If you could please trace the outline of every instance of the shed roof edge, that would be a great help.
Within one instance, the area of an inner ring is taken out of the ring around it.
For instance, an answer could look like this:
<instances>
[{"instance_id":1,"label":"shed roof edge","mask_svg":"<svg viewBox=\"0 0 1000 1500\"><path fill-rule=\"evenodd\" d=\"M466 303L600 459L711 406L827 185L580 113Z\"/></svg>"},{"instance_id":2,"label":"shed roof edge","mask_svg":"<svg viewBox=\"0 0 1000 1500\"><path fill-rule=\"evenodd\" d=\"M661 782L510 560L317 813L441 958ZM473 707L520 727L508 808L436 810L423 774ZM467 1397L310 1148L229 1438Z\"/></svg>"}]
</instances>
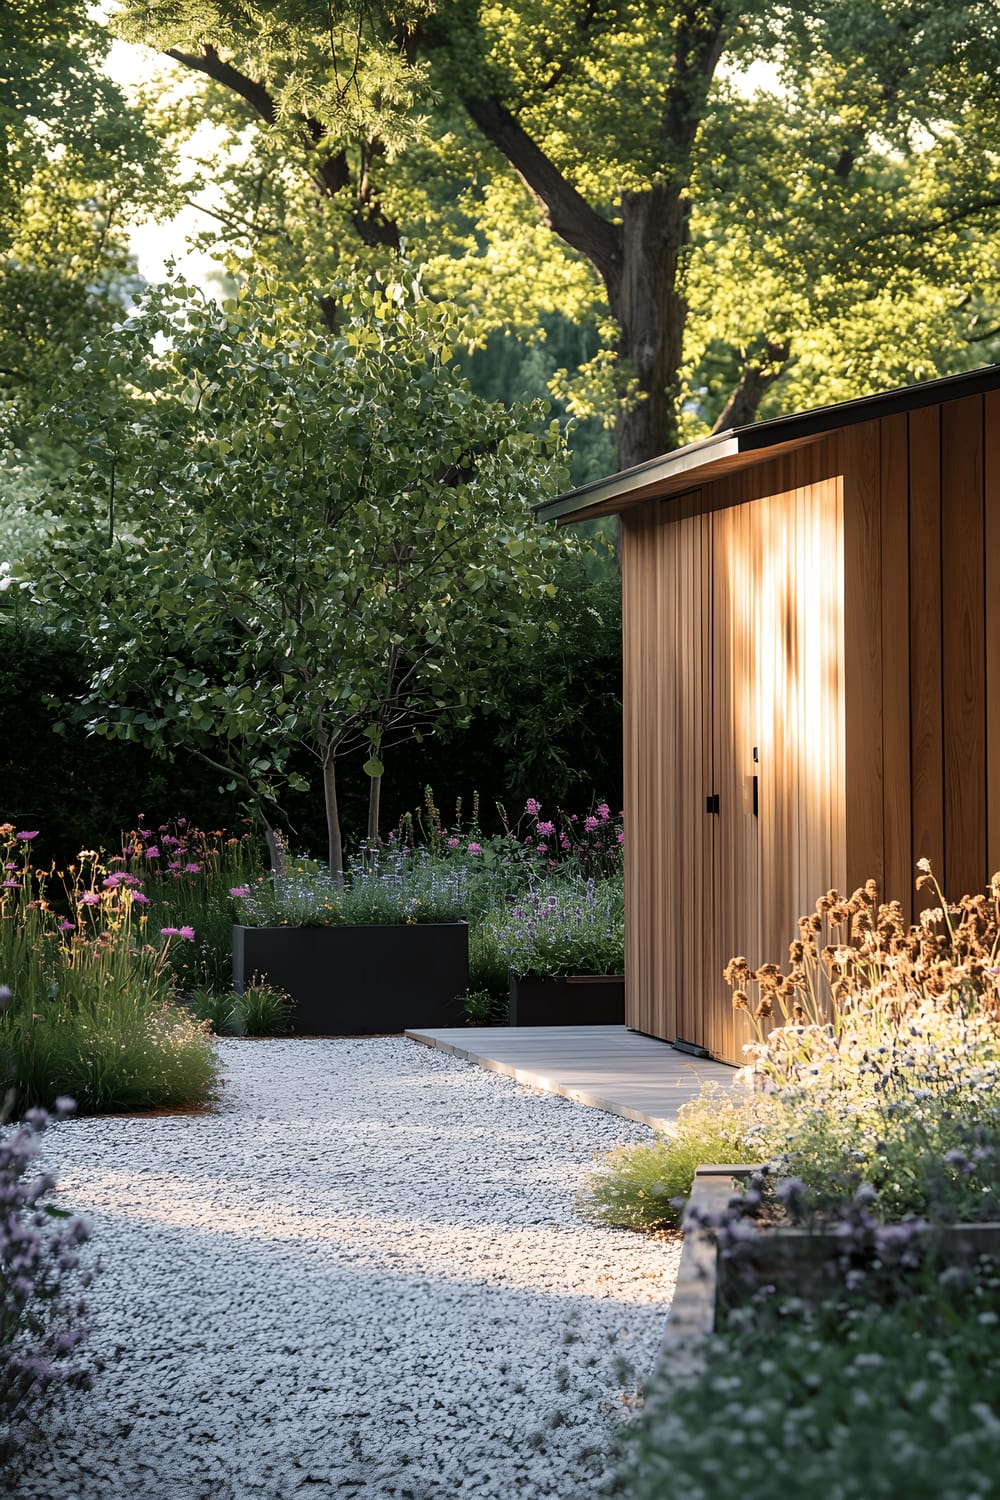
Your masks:
<instances>
[{"instance_id":1,"label":"shed roof edge","mask_svg":"<svg viewBox=\"0 0 1000 1500\"><path fill-rule=\"evenodd\" d=\"M622 508L628 507L630 494L639 489L648 493L651 487L689 472L693 481L720 461L744 454L762 454L779 444L816 438L842 427L1000 388L1000 363L970 371L806 411L724 431L533 506L539 521L585 517L588 511L620 497Z\"/></svg>"}]
</instances>

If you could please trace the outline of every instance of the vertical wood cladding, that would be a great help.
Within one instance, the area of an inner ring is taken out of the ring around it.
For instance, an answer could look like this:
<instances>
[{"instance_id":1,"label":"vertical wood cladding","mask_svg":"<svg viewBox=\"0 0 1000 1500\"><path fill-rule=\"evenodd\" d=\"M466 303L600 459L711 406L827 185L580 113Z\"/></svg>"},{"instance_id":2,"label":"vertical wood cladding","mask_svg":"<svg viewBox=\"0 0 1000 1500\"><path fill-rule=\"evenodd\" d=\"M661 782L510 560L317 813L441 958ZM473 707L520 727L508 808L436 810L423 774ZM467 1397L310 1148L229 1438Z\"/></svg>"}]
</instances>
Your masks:
<instances>
[{"instance_id":1,"label":"vertical wood cladding","mask_svg":"<svg viewBox=\"0 0 1000 1500\"><path fill-rule=\"evenodd\" d=\"M720 978L726 961L740 952L753 964L784 958L797 920L830 885L849 890L870 876L911 915L916 860L929 857L945 890L956 896L983 887L1000 862L1000 391L846 426L799 448L718 477L677 499L647 501L622 514L627 829L627 1020L638 1031L700 1044L736 1063L747 1033ZM707 797L718 797L718 812L707 812Z\"/></svg>"}]
</instances>

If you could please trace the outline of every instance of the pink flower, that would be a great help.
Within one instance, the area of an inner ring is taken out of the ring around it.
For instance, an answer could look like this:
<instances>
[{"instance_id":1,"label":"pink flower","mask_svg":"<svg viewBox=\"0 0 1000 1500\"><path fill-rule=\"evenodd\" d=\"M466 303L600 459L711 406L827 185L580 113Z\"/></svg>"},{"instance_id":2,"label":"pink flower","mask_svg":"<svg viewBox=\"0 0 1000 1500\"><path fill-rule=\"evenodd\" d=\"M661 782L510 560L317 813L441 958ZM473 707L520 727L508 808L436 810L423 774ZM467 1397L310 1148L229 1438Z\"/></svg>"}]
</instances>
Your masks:
<instances>
[{"instance_id":1,"label":"pink flower","mask_svg":"<svg viewBox=\"0 0 1000 1500\"><path fill-rule=\"evenodd\" d=\"M88 891L83 893L80 899L81 904L91 906L100 903L100 895L92 891Z\"/></svg>"},{"instance_id":2,"label":"pink flower","mask_svg":"<svg viewBox=\"0 0 1000 1500\"><path fill-rule=\"evenodd\" d=\"M539 821L537 825L537 834L545 836L552 835L555 831L554 824L550 821Z\"/></svg>"},{"instance_id":3,"label":"pink flower","mask_svg":"<svg viewBox=\"0 0 1000 1500\"><path fill-rule=\"evenodd\" d=\"M180 929L173 927L165 927L160 929L160 934L164 936L180 936Z\"/></svg>"},{"instance_id":4,"label":"pink flower","mask_svg":"<svg viewBox=\"0 0 1000 1500\"><path fill-rule=\"evenodd\" d=\"M624 843L624 835L623 831L618 831L616 838L617 838L617 843L620 845Z\"/></svg>"},{"instance_id":5,"label":"pink flower","mask_svg":"<svg viewBox=\"0 0 1000 1500\"><path fill-rule=\"evenodd\" d=\"M118 873L114 873L105 878L102 884L105 889L112 889L118 886L122 881L122 876Z\"/></svg>"},{"instance_id":6,"label":"pink flower","mask_svg":"<svg viewBox=\"0 0 1000 1500\"><path fill-rule=\"evenodd\" d=\"M64 933L75 930L75 923L65 919L58 924L58 930Z\"/></svg>"},{"instance_id":7,"label":"pink flower","mask_svg":"<svg viewBox=\"0 0 1000 1500\"><path fill-rule=\"evenodd\" d=\"M448 838L447 847L454 849L460 847L460 839L456 837Z\"/></svg>"},{"instance_id":8,"label":"pink flower","mask_svg":"<svg viewBox=\"0 0 1000 1500\"><path fill-rule=\"evenodd\" d=\"M543 854L547 852L547 845L543 842L539 842L537 846L537 851L539 854Z\"/></svg>"},{"instance_id":9,"label":"pink flower","mask_svg":"<svg viewBox=\"0 0 1000 1500\"><path fill-rule=\"evenodd\" d=\"M588 816L584 822L584 827L587 832L593 832L600 826L597 818L593 816Z\"/></svg>"},{"instance_id":10,"label":"pink flower","mask_svg":"<svg viewBox=\"0 0 1000 1500\"><path fill-rule=\"evenodd\" d=\"M477 842L472 841L467 845L467 852L471 854L477 854L481 852L481 845Z\"/></svg>"},{"instance_id":11,"label":"pink flower","mask_svg":"<svg viewBox=\"0 0 1000 1500\"><path fill-rule=\"evenodd\" d=\"M535 798L528 798L525 809L528 814L533 815L537 815L540 810L540 804Z\"/></svg>"},{"instance_id":12,"label":"pink flower","mask_svg":"<svg viewBox=\"0 0 1000 1500\"><path fill-rule=\"evenodd\" d=\"M133 903L150 904L150 899L146 895L139 891L132 891L131 896Z\"/></svg>"},{"instance_id":13,"label":"pink flower","mask_svg":"<svg viewBox=\"0 0 1000 1500\"><path fill-rule=\"evenodd\" d=\"M10 889L20 889L20 884L17 880L9 879L3 882L3 887Z\"/></svg>"},{"instance_id":14,"label":"pink flower","mask_svg":"<svg viewBox=\"0 0 1000 1500\"><path fill-rule=\"evenodd\" d=\"M237 898L241 898L250 894L250 887L245 885L230 888L229 893L231 897Z\"/></svg>"},{"instance_id":15,"label":"pink flower","mask_svg":"<svg viewBox=\"0 0 1000 1500\"><path fill-rule=\"evenodd\" d=\"M195 930L192 926L186 925L179 928L179 936L186 940L193 941L195 936Z\"/></svg>"},{"instance_id":16,"label":"pink flower","mask_svg":"<svg viewBox=\"0 0 1000 1500\"><path fill-rule=\"evenodd\" d=\"M610 817L610 809L607 803L600 803L597 808L597 814L601 821L607 821Z\"/></svg>"},{"instance_id":17,"label":"pink flower","mask_svg":"<svg viewBox=\"0 0 1000 1500\"><path fill-rule=\"evenodd\" d=\"M145 851L145 857L148 859L159 858L160 854L159 848L155 844L149 846Z\"/></svg>"},{"instance_id":18,"label":"pink flower","mask_svg":"<svg viewBox=\"0 0 1000 1500\"><path fill-rule=\"evenodd\" d=\"M21 831L15 833L15 838L26 842L35 839L38 835L38 830L32 831Z\"/></svg>"},{"instance_id":19,"label":"pink flower","mask_svg":"<svg viewBox=\"0 0 1000 1500\"><path fill-rule=\"evenodd\" d=\"M564 833L560 835L560 844L563 850L568 851L571 847L571 842L568 836Z\"/></svg>"}]
</instances>

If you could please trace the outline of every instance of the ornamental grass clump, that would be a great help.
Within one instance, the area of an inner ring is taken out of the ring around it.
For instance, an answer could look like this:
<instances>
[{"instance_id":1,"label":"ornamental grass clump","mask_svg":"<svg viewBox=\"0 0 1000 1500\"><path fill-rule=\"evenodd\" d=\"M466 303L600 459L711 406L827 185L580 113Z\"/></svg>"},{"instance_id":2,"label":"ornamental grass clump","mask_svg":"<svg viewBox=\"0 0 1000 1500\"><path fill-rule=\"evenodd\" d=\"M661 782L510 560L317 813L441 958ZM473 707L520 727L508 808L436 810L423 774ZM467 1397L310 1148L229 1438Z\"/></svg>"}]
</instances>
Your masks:
<instances>
[{"instance_id":1,"label":"ornamental grass clump","mask_svg":"<svg viewBox=\"0 0 1000 1500\"><path fill-rule=\"evenodd\" d=\"M0 971L8 976L14 999L0 1018L0 1083L15 1090L18 1108L49 1106L57 1095L72 1095L81 1111L117 1111L199 1101L210 1095L216 1074L206 1029L173 1002L172 952L196 936L191 926L154 926L148 914L152 903L141 888L139 877L104 864L96 851L86 849L53 885L52 872L33 869L29 853L34 831L17 831L8 823L0 826L0 847L7 876L0 891Z\"/></svg>"},{"instance_id":2,"label":"ornamental grass clump","mask_svg":"<svg viewBox=\"0 0 1000 1500\"><path fill-rule=\"evenodd\" d=\"M503 920L494 926L498 948L509 968L520 975L531 974L547 977L572 974L617 975L624 971L624 885L620 878L597 882L559 878L534 887L510 906Z\"/></svg>"},{"instance_id":3,"label":"ornamental grass clump","mask_svg":"<svg viewBox=\"0 0 1000 1500\"><path fill-rule=\"evenodd\" d=\"M764 1122L770 1111L768 1100L743 1090L707 1085L700 1096L682 1106L673 1130L645 1144L620 1147L599 1160L577 1197L574 1212L585 1221L635 1229L657 1229L678 1226L698 1166L708 1163L758 1163L766 1157L768 1137Z\"/></svg>"},{"instance_id":4,"label":"ornamental grass clump","mask_svg":"<svg viewBox=\"0 0 1000 1500\"><path fill-rule=\"evenodd\" d=\"M79 1351L87 1336L84 1305L74 1289L89 1286L92 1272L81 1264L80 1248L90 1236L85 1222L49 1202L55 1183L54 1176L34 1170L41 1136L51 1119L45 1110L29 1110L19 1124L8 1124L10 1101L0 1112L0 1462L9 1462L37 1427L45 1394L58 1387L88 1389L94 1384L93 1372L81 1363ZM57 1100L55 1118L70 1114L74 1106L70 1099ZM10 992L4 988L1 1003L9 1006Z\"/></svg>"}]
</instances>

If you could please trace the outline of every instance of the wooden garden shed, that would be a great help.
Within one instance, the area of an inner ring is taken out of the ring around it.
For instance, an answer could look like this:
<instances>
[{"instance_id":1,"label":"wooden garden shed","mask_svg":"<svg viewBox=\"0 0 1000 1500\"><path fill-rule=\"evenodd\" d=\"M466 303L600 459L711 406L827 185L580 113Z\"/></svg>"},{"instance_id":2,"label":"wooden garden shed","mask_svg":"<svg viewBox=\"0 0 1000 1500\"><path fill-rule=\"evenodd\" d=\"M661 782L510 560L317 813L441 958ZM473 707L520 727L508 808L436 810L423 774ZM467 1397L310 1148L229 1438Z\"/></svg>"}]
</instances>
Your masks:
<instances>
[{"instance_id":1,"label":"wooden garden shed","mask_svg":"<svg viewBox=\"0 0 1000 1500\"><path fill-rule=\"evenodd\" d=\"M784 960L799 917L831 886L849 893L870 876L911 915L916 861L925 856L951 896L982 889L1000 864L1000 365L725 432L543 504L539 517L567 522L613 513L620 515L623 606L627 961L626 1024L639 1031L738 1063L748 1034L721 975L730 956L744 953L752 964Z\"/></svg>"}]
</instances>

